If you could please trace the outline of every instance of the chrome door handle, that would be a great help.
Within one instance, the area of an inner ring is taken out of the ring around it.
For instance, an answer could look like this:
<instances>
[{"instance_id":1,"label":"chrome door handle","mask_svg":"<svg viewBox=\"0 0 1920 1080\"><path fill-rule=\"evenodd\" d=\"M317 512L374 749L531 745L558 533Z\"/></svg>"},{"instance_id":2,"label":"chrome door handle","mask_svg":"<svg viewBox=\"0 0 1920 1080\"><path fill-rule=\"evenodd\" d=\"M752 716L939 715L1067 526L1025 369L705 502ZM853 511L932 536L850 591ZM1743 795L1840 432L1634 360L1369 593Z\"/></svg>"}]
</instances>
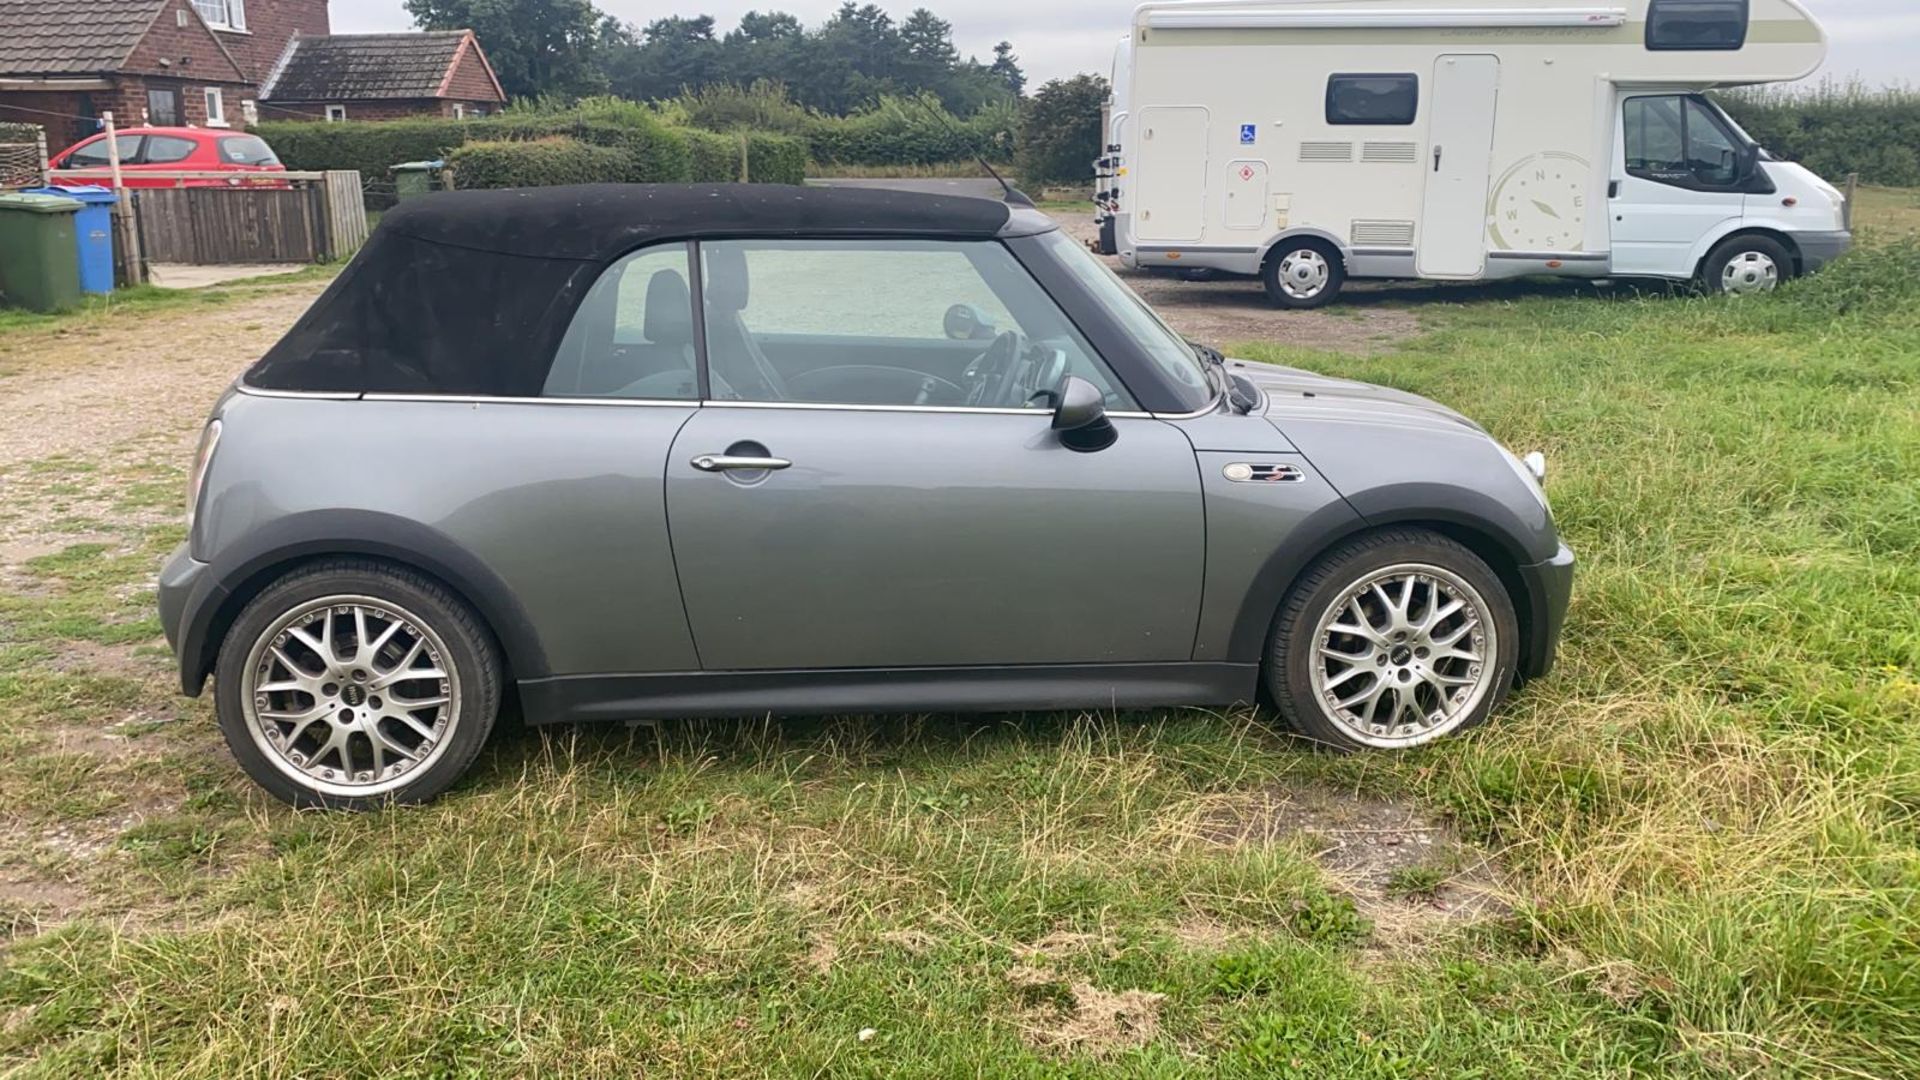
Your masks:
<instances>
[{"instance_id":1,"label":"chrome door handle","mask_svg":"<svg viewBox=\"0 0 1920 1080\"><path fill-rule=\"evenodd\" d=\"M1438 173L1440 171L1443 154L1443 147L1436 145L1433 149L1434 172Z\"/></svg>"},{"instance_id":2,"label":"chrome door handle","mask_svg":"<svg viewBox=\"0 0 1920 1080\"><path fill-rule=\"evenodd\" d=\"M792 461L774 457L720 455L709 455L694 457L691 462L694 468L706 472L747 471L775 471L787 469L792 465Z\"/></svg>"}]
</instances>

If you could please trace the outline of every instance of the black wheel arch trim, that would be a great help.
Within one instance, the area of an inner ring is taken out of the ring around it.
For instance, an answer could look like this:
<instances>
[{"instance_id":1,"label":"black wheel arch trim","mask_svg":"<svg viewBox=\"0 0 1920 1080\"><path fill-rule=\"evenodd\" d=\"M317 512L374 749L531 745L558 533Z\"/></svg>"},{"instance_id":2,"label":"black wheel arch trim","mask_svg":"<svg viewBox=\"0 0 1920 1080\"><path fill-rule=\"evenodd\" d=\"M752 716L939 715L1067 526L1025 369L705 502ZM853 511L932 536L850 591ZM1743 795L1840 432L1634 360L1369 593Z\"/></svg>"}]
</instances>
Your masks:
<instances>
[{"instance_id":1,"label":"black wheel arch trim","mask_svg":"<svg viewBox=\"0 0 1920 1080\"><path fill-rule=\"evenodd\" d=\"M274 521L218 555L195 586L188 600L178 645L183 693L198 697L211 671L227 629L254 595L297 565L319 558L357 556L398 564L437 579L472 607L496 638L513 678L540 678L549 673L545 653L533 623L507 584L481 559L439 531L417 522L377 512L344 509L301 513Z\"/></svg>"},{"instance_id":2,"label":"black wheel arch trim","mask_svg":"<svg viewBox=\"0 0 1920 1080\"><path fill-rule=\"evenodd\" d=\"M1571 584L1571 555L1548 528L1552 551L1542 556L1541 545L1501 503L1482 494L1446 485L1408 485L1376 489L1348 506L1335 503L1304 520L1268 559L1246 591L1226 652L1229 662L1262 662L1267 652L1275 613L1296 581L1317 559L1354 536L1393 526L1426 528L1463 544L1486 561L1507 588L1521 626L1523 652L1516 667L1523 678L1542 678L1551 668Z\"/></svg>"}]
</instances>

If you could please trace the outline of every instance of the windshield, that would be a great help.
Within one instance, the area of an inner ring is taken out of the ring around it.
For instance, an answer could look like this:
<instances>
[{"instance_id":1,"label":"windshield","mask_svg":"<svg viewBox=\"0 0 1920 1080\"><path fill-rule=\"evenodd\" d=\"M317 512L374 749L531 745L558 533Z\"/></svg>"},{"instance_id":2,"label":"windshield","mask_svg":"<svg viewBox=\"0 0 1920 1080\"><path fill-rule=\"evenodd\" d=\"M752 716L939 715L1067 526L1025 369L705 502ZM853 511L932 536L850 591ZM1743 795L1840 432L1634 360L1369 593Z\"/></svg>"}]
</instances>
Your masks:
<instances>
[{"instance_id":1,"label":"windshield","mask_svg":"<svg viewBox=\"0 0 1920 1080\"><path fill-rule=\"evenodd\" d=\"M1164 323L1153 310L1104 263L1059 230L1038 237L1057 258L1165 373L1179 384L1192 390L1196 406L1212 397L1213 391L1205 365L1187 342Z\"/></svg>"}]
</instances>

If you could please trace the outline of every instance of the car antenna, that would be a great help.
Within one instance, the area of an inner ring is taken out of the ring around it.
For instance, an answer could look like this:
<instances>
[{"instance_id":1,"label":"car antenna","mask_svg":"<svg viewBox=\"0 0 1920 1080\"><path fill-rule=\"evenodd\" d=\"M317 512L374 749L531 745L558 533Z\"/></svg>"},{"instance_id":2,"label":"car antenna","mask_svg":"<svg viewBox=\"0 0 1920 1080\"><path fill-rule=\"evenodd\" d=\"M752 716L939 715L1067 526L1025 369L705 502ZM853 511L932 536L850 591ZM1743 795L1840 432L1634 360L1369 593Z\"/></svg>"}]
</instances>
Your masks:
<instances>
[{"instance_id":1,"label":"car antenna","mask_svg":"<svg viewBox=\"0 0 1920 1080\"><path fill-rule=\"evenodd\" d=\"M1003 188L1005 202L1015 206L1035 209L1035 204L1029 196L1014 186L989 164L984 155L976 151L973 156L977 164L995 181ZM958 134L954 124L941 110L936 110L919 95L915 95L912 100L951 132Z\"/></svg>"}]
</instances>

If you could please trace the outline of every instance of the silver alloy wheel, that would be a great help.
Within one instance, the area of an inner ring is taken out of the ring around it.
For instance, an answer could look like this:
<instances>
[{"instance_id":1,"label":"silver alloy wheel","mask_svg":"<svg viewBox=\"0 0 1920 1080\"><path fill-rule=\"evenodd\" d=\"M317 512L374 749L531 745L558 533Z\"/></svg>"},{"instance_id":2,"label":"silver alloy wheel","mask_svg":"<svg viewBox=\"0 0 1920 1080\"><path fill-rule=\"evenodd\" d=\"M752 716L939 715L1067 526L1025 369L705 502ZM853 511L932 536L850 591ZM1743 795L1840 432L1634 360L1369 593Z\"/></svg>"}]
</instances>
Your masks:
<instances>
[{"instance_id":1,"label":"silver alloy wheel","mask_svg":"<svg viewBox=\"0 0 1920 1080\"><path fill-rule=\"evenodd\" d=\"M1283 292L1297 300L1309 300L1318 296L1328 285L1331 275L1331 267L1324 255L1314 248L1299 248L1287 253L1282 259L1279 269L1278 282Z\"/></svg>"},{"instance_id":2,"label":"silver alloy wheel","mask_svg":"<svg viewBox=\"0 0 1920 1080\"><path fill-rule=\"evenodd\" d=\"M346 797L376 797L401 787L444 754L458 716L461 686L444 641L425 621L393 603L365 596L345 595L305 602L277 619L254 643L243 671L240 699L250 734L269 762L300 784L322 794Z\"/></svg>"},{"instance_id":3,"label":"silver alloy wheel","mask_svg":"<svg viewBox=\"0 0 1920 1080\"><path fill-rule=\"evenodd\" d=\"M1772 256L1764 252L1746 251L1738 254L1728 262L1723 272L1723 287L1725 292L1732 295L1742 295L1773 291L1779 285L1779 268Z\"/></svg>"},{"instance_id":4,"label":"silver alloy wheel","mask_svg":"<svg viewBox=\"0 0 1920 1080\"><path fill-rule=\"evenodd\" d=\"M1357 743L1380 748L1408 748L1436 739L1459 727L1491 693L1501 645L1486 601L1474 587L1454 573L1435 566L1410 562L1371 572L1342 592L1320 617L1312 638L1315 650L1310 669L1314 696L1324 715Z\"/></svg>"}]
</instances>

